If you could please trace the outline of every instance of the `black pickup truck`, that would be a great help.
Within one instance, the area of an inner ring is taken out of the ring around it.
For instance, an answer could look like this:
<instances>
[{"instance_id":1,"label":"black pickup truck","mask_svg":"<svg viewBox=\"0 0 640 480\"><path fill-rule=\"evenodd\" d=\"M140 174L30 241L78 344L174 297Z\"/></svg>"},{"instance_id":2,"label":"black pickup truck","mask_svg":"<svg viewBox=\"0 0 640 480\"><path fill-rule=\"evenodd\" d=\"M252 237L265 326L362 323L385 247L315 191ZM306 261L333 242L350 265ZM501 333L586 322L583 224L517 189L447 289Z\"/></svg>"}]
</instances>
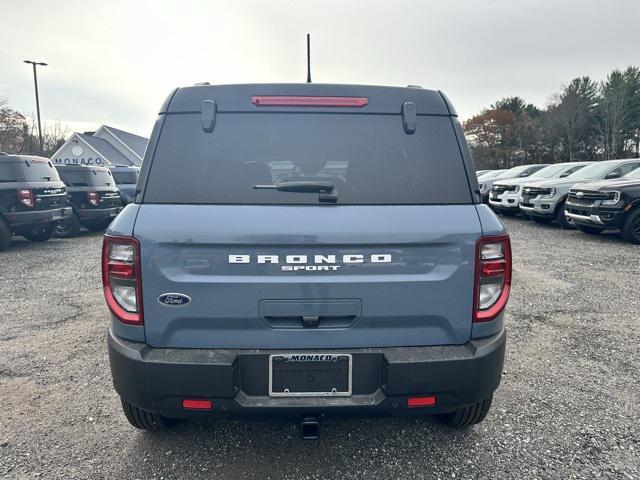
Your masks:
<instances>
[{"instance_id":1,"label":"black pickup truck","mask_svg":"<svg viewBox=\"0 0 640 480\"><path fill-rule=\"evenodd\" d=\"M52 235L57 222L71 216L71 209L68 205L67 193L64 185L61 181L56 170L48 159L36 156L18 155L11 155L0 152L0 251L5 250L10 246L13 235L21 235L33 242L47 241Z\"/></svg>"},{"instance_id":2,"label":"black pickup truck","mask_svg":"<svg viewBox=\"0 0 640 480\"><path fill-rule=\"evenodd\" d=\"M591 234L597 234L606 229L620 229L624 239L635 244L640 244L640 169L637 169L619 179L579 184L574 186L570 191L565 207L565 214L581 231Z\"/></svg>"},{"instance_id":3,"label":"black pickup truck","mask_svg":"<svg viewBox=\"0 0 640 480\"><path fill-rule=\"evenodd\" d=\"M100 231L105 229L122 209L123 206L119 190L109 169L105 167L75 165L71 166L57 166L61 178L67 188L70 204L73 209L73 213L69 219L59 223L56 229L56 235L60 237L72 237L78 234L82 226L93 231Z\"/></svg>"}]
</instances>

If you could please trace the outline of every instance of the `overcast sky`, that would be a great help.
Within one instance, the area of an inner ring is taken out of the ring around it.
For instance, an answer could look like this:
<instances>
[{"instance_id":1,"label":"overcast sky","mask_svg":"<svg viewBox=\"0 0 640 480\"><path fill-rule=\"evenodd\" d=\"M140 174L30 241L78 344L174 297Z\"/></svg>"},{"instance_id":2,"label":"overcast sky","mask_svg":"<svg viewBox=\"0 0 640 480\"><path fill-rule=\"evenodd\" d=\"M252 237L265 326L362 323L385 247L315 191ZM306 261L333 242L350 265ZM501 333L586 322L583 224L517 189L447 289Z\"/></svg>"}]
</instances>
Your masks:
<instances>
[{"instance_id":1,"label":"overcast sky","mask_svg":"<svg viewBox=\"0 0 640 480\"><path fill-rule=\"evenodd\" d=\"M640 0L495 0L351 1L345 0L237 1L0 0L0 96L8 97L11 107L27 112L35 111L32 72L22 59L33 59L50 63L39 71L42 117L59 120L78 130L92 129L104 123L148 135L159 106L172 88L202 81L218 83L301 82L305 81L305 33L312 33L312 66L314 82L398 85L416 84L445 91L464 119L503 96L519 95L542 107L564 82L582 74L600 80L613 68L640 64Z\"/></svg>"}]
</instances>

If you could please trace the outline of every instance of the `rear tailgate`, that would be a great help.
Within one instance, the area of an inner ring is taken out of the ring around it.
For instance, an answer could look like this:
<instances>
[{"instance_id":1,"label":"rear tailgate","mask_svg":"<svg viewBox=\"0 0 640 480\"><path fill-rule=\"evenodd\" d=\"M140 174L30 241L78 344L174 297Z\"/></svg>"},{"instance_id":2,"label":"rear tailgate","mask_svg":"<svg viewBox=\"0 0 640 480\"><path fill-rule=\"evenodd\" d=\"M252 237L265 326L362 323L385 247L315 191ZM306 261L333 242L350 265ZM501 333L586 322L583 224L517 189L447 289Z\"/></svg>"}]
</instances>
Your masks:
<instances>
[{"instance_id":1,"label":"rear tailgate","mask_svg":"<svg viewBox=\"0 0 640 480\"><path fill-rule=\"evenodd\" d=\"M228 348L340 348L461 344L470 340L474 281L475 242L482 232L474 205L424 206L255 206L161 205L143 204L133 234L141 243L144 318L147 342L155 347ZM179 306L162 304L158 298L165 293L178 293L190 296L191 302ZM302 318L318 323L314 328L304 328ZM263 263L258 263L257 255L269 255L262 258Z\"/></svg>"},{"instance_id":2,"label":"rear tailgate","mask_svg":"<svg viewBox=\"0 0 640 480\"><path fill-rule=\"evenodd\" d=\"M35 210L48 210L67 207L68 203L67 192L62 182L56 181L58 182L40 182L32 184L33 186L33 192L35 199Z\"/></svg>"},{"instance_id":3,"label":"rear tailgate","mask_svg":"<svg viewBox=\"0 0 640 480\"><path fill-rule=\"evenodd\" d=\"M106 208L104 209L120 207L122 206L122 202L119 190L116 188L99 188L97 190L100 196L100 208Z\"/></svg>"}]
</instances>

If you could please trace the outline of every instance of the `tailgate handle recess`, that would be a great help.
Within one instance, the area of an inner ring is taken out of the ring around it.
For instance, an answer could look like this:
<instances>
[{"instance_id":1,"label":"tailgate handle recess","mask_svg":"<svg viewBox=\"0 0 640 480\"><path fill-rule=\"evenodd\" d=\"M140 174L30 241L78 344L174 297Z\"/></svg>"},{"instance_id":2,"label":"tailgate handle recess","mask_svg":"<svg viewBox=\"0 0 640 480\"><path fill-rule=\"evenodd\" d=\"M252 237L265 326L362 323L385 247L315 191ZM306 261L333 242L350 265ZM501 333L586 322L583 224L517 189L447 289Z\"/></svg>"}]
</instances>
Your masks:
<instances>
[{"instance_id":1,"label":"tailgate handle recess","mask_svg":"<svg viewBox=\"0 0 640 480\"><path fill-rule=\"evenodd\" d=\"M269 321L300 321L304 328L315 328L319 326L322 321L329 321L337 323L349 323L356 319L358 315L299 315L275 316L269 315L264 318Z\"/></svg>"}]
</instances>

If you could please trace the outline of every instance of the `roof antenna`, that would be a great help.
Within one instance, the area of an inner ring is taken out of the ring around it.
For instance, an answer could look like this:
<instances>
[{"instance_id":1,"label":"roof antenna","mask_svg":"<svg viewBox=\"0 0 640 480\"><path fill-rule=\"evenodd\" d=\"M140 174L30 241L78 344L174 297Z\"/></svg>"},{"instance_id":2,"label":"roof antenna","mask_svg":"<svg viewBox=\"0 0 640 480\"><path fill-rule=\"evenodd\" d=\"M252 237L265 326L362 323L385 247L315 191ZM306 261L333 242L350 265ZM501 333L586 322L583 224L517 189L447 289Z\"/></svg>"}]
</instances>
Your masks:
<instances>
[{"instance_id":1,"label":"roof antenna","mask_svg":"<svg viewBox=\"0 0 640 480\"><path fill-rule=\"evenodd\" d=\"M310 34L307 34L307 83L311 83L311 75L310 56Z\"/></svg>"}]
</instances>

